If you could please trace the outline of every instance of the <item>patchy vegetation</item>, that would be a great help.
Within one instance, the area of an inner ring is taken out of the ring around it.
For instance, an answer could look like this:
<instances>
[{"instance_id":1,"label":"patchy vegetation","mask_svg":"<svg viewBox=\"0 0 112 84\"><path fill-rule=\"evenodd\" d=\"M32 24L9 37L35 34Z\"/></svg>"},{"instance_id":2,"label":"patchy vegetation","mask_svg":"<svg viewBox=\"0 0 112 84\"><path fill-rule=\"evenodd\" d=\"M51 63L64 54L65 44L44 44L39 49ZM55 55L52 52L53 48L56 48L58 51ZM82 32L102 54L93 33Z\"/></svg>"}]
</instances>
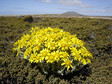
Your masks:
<instances>
[{"instance_id":1,"label":"patchy vegetation","mask_svg":"<svg viewBox=\"0 0 112 84\"><path fill-rule=\"evenodd\" d=\"M74 83L79 84L96 83L101 84L103 83L108 84L112 82L111 80L112 78L112 44L112 20L105 19L100 19L80 18L42 18L44 17L32 18L35 20L31 22L27 21L23 21L25 17L18 18L12 17L0 17L0 83L3 84L19 83L22 84L26 83L31 84L35 83L36 84L48 83L53 84L53 83L60 84L67 84ZM77 34L77 37L81 40L85 41L86 43L86 47L93 55L94 56L91 64L84 66L85 67L77 71L74 71L73 73L66 76L59 77L61 76L52 74L46 75L44 75L39 69L37 64L33 63L32 64L26 60L25 59L21 59L14 54L12 53L13 43L19 39L20 39L21 36L26 33L30 30L32 26L47 27L59 27L59 28L71 33L72 34Z\"/></svg>"}]
</instances>

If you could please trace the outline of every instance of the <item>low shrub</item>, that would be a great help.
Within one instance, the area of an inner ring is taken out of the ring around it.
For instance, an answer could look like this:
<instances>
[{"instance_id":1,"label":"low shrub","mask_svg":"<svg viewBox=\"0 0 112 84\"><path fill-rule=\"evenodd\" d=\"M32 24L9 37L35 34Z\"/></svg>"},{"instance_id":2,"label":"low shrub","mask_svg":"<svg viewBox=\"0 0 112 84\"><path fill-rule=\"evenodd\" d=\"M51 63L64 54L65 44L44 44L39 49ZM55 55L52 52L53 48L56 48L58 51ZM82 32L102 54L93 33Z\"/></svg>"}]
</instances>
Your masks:
<instances>
[{"instance_id":1,"label":"low shrub","mask_svg":"<svg viewBox=\"0 0 112 84\"><path fill-rule=\"evenodd\" d=\"M81 68L85 65L92 62L89 60L93 57L91 53L84 47L84 42L80 40L75 36L77 35L72 35L68 32L63 31L62 29L56 28L49 28L51 27L45 28L41 28L37 27L33 28L32 26L32 29L29 34L23 35L20 40L16 41L14 44L14 46L13 51L17 51L17 56L21 57L22 59L26 59L30 61L32 63L37 63L42 71L43 72L46 74L52 73L55 74L66 75L72 72Z\"/></svg>"}]
</instances>

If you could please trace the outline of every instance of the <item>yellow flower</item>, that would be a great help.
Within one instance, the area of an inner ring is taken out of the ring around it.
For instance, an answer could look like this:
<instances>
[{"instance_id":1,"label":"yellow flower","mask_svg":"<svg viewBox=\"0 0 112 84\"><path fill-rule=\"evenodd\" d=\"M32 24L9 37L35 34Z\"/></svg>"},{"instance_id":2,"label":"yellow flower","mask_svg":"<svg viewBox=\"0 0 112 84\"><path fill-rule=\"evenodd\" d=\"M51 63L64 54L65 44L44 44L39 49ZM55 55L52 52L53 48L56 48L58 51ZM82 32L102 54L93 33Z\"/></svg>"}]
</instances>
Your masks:
<instances>
[{"instance_id":1,"label":"yellow flower","mask_svg":"<svg viewBox=\"0 0 112 84\"><path fill-rule=\"evenodd\" d=\"M19 45L20 44L20 40L17 40L14 44L15 47Z\"/></svg>"},{"instance_id":2,"label":"yellow flower","mask_svg":"<svg viewBox=\"0 0 112 84\"><path fill-rule=\"evenodd\" d=\"M27 59L27 56L30 55L31 51L32 51L32 47L29 47L29 49L28 47L24 53L24 59Z\"/></svg>"},{"instance_id":3,"label":"yellow flower","mask_svg":"<svg viewBox=\"0 0 112 84\"><path fill-rule=\"evenodd\" d=\"M61 56L60 56L62 60L68 59L69 58L69 54L66 52L61 52Z\"/></svg>"},{"instance_id":4,"label":"yellow flower","mask_svg":"<svg viewBox=\"0 0 112 84\"><path fill-rule=\"evenodd\" d=\"M40 46L36 45L38 46L33 47L33 48L34 54L35 52L40 50Z\"/></svg>"},{"instance_id":5,"label":"yellow flower","mask_svg":"<svg viewBox=\"0 0 112 84\"><path fill-rule=\"evenodd\" d=\"M31 54L30 58L29 59L29 60L31 63L35 61L36 55L37 54Z\"/></svg>"},{"instance_id":6,"label":"yellow flower","mask_svg":"<svg viewBox=\"0 0 112 84\"><path fill-rule=\"evenodd\" d=\"M54 57L55 55L54 59L58 62L60 59L61 54L58 49L56 52L53 52Z\"/></svg>"},{"instance_id":7,"label":"yellow flower","mask_svg":"<svg viewBox=\"0 0 112 84\"><path fill-rule=\"evenodd\" d=\"M73 48L70 48L72 53L72 56L75 58L73 59L77 61L78 59L80 62L81 58L80 54L75 47L71 47Z\"/></svg>"},{"instance_id":8,"label":"yellow flower","mask_svg":"<svg viewBox=\"0 0 112 84\"><path fill-rule=\"evenodd\" d=\"M41 54L37 54L39 55L36 55L34 63L35 61L37 63L42 61Z\"/></svg>"},{"instance_id":9,"label":"yellow flower","mask_svg":"<svg viewBox=\"0 0 112 84\"><path fill-rule=\"evenodd\" d=\"M20 46L18 46L17 51L18 49L17 53L17 57L19 55L20 51Z\"/></svg>"},{"instance_id":10,"label":"yellow flower","mask_svg":"<svg viewBox=\"0 0 112 84\"><path fill-rule=\"evenodd\" d=\"M70 67L72 68L74 67L70 64L73 62L68 59L67 59L63 61L65 62L61 64L62 66L65 65L65 68L66 66L68 71Z\"/></svg>"},{"instance_id":11,"label":"yellow flower","mask_svg":"<svg viewBox=\"0 0 112 84\"><path fill-rule=\"evenodd\" d=\"M56 28L52 28L50 27L46 28L32 27L32 31L31 29L30 34L24 34L21 38L21 39L16 41L14 44L13 52L15 50L17 50L17 57L21 51L21 53L24 53L24 59L28 59L32 64L32 62L37 63L41 62L42 63L47 63L52 65L53 62L56 62L63 66L64 65L67 69L68 71L71 68L73 68L73 65L76 66L75 61L80 62L77 64L81 64L82 63L84 65L88 63L91 63L90 58L92 58L93 57L91 53L84 47L84 42L80 40L75 36L77 35L72 35L68 32L64 32L62 29ZM23 55L21 54L20 54L21 56ZM60 64L61 63L63 64Z\"/></svg>"},{"instance_id":12,"label":"yellow flower","mask_svg":"<svg viewBox=\"0 0 112 84\"><path fill-rule=\"evenodd\" d=\"M82 64L85 65L87 64L86 59L84 57L82 60Z\"/></svg>"},{"instance_id":13,"label":"yellow flower","mask_svg":"<svg viewBox=\"0 0 112 84\"><path fill-rule=\"evenodd\" d=\"M46 58L47 63L53 63L55 61L55 57L53 53L49 53L46 57L45 60Z\"/></svg>"},{"instance_id":14,"label":"yellow flower","mask_svg":"<svg viewBox=\"0 0 112 84\"><path fill-rule=\"evenodd\" d=\"M90 59L87 58L87 62L90 63L91 63Z\"/></svg>"},{"instance_id":15,"label":"yellow flower","mask_svg":"<svg viewBox=\"0 0 112 84\"><path fill-rule=\"evenodd\" d=\"M64 51L64 50L68 50L69 48L69 44L68 43L64 41L60 41L58 44L59 48Z\"/></svg>"},{"instance_id":16,"label":"yellow flower","mask_svg":"<svg viewBox=\"0 0 112 84\"><path fill-rule=\"evenodd\" d=\"M81 47L79 50L80 54L84 57L91 57L92 59L92 54L88 51L87 50L85 47Z\"/></svg>"},{"instance_id":17,"label":"yellow flower","mask_svg":"<svg viewBox=\"0 0 112 84\"><path fill-rule=\"evenodd\" d=\"M30 32L32 33L39 30L41 28L38 27L34 27L36 28L32 27L32 30Z\"/></svg>"},{"instance_id":18,"label":"yellow flower","mask_svg":"<svg viewBox=\"0 0 112 84\"><path fill-rule=\"evenodd\" d=\"M16 50L16 49L15 46L12 50L14 54Z\"/></svg>"},{"instance_id":19,"label":"yellow flower","mask_svg":"<svg viewBox=\"0 0 112 84\"><path fill-rule=\"evenodd\" d=\"M51 50L55 50L57 47L58 46L56 42L51 41L47 41L45 44L45 46Z\"/></svg>"},{"instance_id":20,"label":"yellow flower","mask_svg":"<svg viewBox=\"0 0 112 84\"><path fill-rule=\"evenodd\" d=\"M75 46L78 42L78 39L76 38L72 38L71 40Z\"/></svg>"},{"instance_id":21,"label":"yellow flower","mask_svg":"<svg viewBox=\"0 0 112 84\"><path fill-rule=\"evenodd\" d=\"M20 42L20 47L22 48L26 46L26 40L25 39L21 39Z\"/></svg>"},{"instance_id":22,"label":"yellow flower","mask_svg":"<svg viewBox=\"0 0 112 84\"><path fill-rule=\"evenodd\" d=\"M31 39L27 42L27 46L31 46L36 44L35 43L34 40L36 39Z\"/></svg>"},{"instance_id":23,"label":"yellow flower","mask_svg":"<svg viewBox=\"0 0 112 84\"><path fill-rule=\"evenodd\" d=\"M35 37L33 42L36 46L37 45L41 46L44 42L44 37Z\"/></svg>"},{"instance_id":24,"label":"yellow flower","mask_svg":"<svg viewBox=\"0 0 112 84\"><path fill-rule=\"evenodd\" d=\"M44 49L40 51L41 56L42 60L47 56L50 51L48 49Z\"/></svg>"},{"instance_id":25,"label":"yellow flower","mask_svg":"<svg viewBox=\"0 0 112 84\"><path fill-rule=\"evenodd\" d=\"M67 37L71 34L68 32L62 32L62 35L65 37Z\"/></svg>"}]
</instances>

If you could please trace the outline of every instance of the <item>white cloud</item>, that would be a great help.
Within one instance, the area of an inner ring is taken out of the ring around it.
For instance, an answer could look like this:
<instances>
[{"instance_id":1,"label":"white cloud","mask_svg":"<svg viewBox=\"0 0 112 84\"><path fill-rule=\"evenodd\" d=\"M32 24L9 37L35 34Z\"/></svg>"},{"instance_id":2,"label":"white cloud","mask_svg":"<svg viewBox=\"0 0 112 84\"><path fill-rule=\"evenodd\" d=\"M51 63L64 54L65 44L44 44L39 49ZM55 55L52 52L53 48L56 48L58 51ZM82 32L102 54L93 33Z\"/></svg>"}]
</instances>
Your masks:
<instances>
[{"instance_id":1,"label":"white cloud","mask_svg":"<svg viewBox=\"0 0 112 84\"><path fill-rule=\"evenodd\" d=\"M79 0L57 0L58 3L66 6L70 6L81 7L90 7L90 5L86 4L85 4Z\"/></svg>"},{"instance_id":2,"label":"white cloud","mask_svg":"<svg viewBox=\"0 0 112 84\"><path fill-rule=\"evenodd\" d=\"M81 7L92 7L88 4L83 3L81 0L32 0L35 1L39 1L47 3L60 4L61 5L68 6Z\"/></svg>"},{"instance_id":3,"label":"white cloud","mask_svg":"<svg viewBox=\"0 0 112 84\"><path fill-rule=\"evenodd\" d=\"M87 9L83 9L79 11L84 12L100 12L104 13L108 12L112 12L112 10L99 9L91 9L93 10Z\"/></svg>"},{"instance_id":4,"label":"white cloud","mask_svg":"<svg viewBox=\"0 0 112 84\"><path fill-rule=\"evenodd\" d=\"M50 0L40 0L47 3L50 3L52 1Z\"/></svg>"},{"instance_id":5,"label":"white cloud","mask_svg":"<svg viewBox=\"0 0 112 84\"><path fill-rule=\"evenodd\" d=\"M51 0L31 0L34 1L39 1L47 3L51 3Z\"/></svg>"},{"instance_id":6,"label":"white cloud","mask_svg":"<svg viewBox=\"0 0 112 84\"><path fill-rule=\"evenodd\" d=\"M110 6L109 6L104 9L108 12L112 12L112 7Z\"/></svg>"}]
</instances>

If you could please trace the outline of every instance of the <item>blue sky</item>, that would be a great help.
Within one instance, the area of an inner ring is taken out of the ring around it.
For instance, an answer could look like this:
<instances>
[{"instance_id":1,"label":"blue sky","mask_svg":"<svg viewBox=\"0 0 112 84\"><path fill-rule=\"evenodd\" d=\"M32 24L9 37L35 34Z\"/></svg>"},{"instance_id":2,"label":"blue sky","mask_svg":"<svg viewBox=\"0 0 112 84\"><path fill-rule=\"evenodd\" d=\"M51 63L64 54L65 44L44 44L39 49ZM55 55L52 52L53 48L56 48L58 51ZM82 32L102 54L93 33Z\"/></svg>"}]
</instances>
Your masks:
<instances>
[{"instance_id":1,"label":"blue sky","mask_svg":"<svg viewBox=\"0 0 112 84\"><path fill-rule=\"evenodd\" d=\"M38 14L60 14L65 12L72 11L77 12L81 14L87 15L104 16L112 16L112 0L0 0L0 15L21 15Z\"/></svg>"}]
</instances>

